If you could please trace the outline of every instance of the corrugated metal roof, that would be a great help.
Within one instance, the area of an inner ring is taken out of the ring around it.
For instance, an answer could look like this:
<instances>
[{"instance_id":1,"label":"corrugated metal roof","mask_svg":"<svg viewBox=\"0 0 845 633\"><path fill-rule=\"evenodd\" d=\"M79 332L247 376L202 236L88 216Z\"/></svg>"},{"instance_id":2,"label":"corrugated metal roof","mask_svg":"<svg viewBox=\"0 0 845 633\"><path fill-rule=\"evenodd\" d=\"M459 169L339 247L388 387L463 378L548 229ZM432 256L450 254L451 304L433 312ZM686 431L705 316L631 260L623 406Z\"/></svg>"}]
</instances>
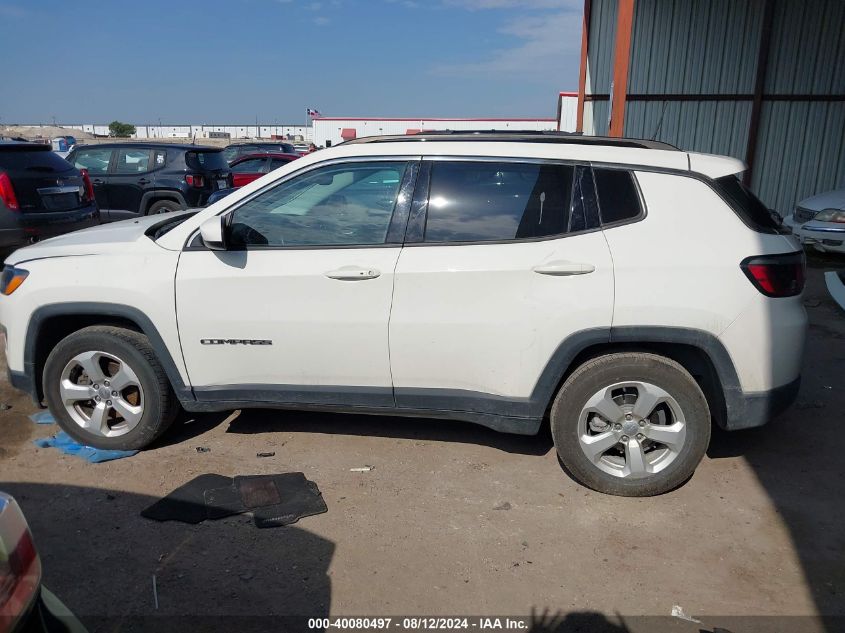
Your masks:
<instances>
[{"instance_id":1,"label":"corrugated metal roof","mask_svg":"<svg viewBox=\"0 0 845 633\"><path fill-rule=\"evenodd\" d=\"M764 11L764 0L636 0L628 88L629 94L753 94ZM845 102L763 101L752 186L764 202L782 213L789 213L797 201L816 193L845 186ZM772 0L774 8L770 53L764 93L787 95L845 95L845 2L841 0ZM725 154L745 159L753 101L747 100L627 101L625 135L668 142L686 150ZM617 4L616 0L593 0L590 30L589 72L593 95L610 91ZM608 101L590 102L587 132L607 134Z\"/></svg>"},{"instance_id":2,"label":"corrugated metal roof","mask_svg":"<svg viewBox=\"0 0 845 633\"><path fill-rule=\"evenodd\" d=\"M762 0L709 0L705 2L686 0L636 0L628 88L628 94L661 93L682 93L687 94L720 93L724 94L752 92L762 16Z\"/></svg>"},{"instance_id":3,"label":"corrugated metal roof","mask_svg":"<svg viewBox=\"0 0 845 633\"><path fill-rule=\"evenodd\" d=\"M771 52L765 85L765 93L798 94L845 94L845 3L840 0L807 0L803 2L784 1L775 2Z\"/></svg>"},{"instance_id":4,"label":"corrugated metal roof","mask_svg":"<svg viewBox=\"0 0 845 633\"><path fill-rule=\"evenodd\" d=\"M752 180L752 188L765 203L782 214L791 212L797 202L811 195L845 186L845 102L800 102L781 101L763 104L758 148Z\"/></svg>"},{"instance_id":5,"label":"corrugated metal roof","mask_svg":"<svg viewBox=\"0 0 845 633\"><path fill-rule=\"evenodd\" d=\"M588 55L590 74L589 83L591 88L587 91L591 94L604 94L609 93L612 79L614 44L616 29L616 16L618 8L618 0L591 0L590 29Z\"/></svg>"}]
</instances>

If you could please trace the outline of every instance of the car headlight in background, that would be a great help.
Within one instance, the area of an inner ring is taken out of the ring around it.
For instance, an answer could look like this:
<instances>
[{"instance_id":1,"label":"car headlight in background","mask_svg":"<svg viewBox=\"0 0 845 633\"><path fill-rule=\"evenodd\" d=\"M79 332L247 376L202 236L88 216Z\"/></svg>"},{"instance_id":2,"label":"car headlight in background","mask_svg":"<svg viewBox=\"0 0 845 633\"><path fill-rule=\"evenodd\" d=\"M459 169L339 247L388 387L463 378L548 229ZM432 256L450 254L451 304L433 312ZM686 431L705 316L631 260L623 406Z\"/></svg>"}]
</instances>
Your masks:
<instances>
[{"instance_id":1,"label":"car headlight in background","mask_svg":"<svg viewBox=\"0 0 845 633\"><path fill-rule=\"evenodd\" d=\"M813 220L824 222L845 223L845 211L836 209L825 209L817 214Z\"/></svg>"},{"instance_id":2,"label":"car headlight in background","mask_svg":"<svg viewBox=\"0 0 845 633\"><path fill-rule=\"evenodd\" d=\"M0 277L0 293L7 296L11 294L22 284L29 274L26 270L6 265L3 269L2 274Z\"/></svg>"}]
</instances>

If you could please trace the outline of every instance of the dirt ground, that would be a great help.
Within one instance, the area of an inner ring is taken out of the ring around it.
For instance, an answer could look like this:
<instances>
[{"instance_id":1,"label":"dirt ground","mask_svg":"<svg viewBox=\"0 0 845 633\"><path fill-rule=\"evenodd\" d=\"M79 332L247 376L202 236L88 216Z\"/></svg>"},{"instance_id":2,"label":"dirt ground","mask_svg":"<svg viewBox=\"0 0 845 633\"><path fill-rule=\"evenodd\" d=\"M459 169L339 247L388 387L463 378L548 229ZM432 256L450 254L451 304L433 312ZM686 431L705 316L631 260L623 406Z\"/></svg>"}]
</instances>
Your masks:
<instances>
[{"instance_id":1,"label":"dirt ground","mask_svg":"<svg viewBox=\"0 0 845 633\"><path fill-rule=\"evenodd\" d=\"M186 422L156 446L132 458L96 465L33 446L32 440L53 433L54 427L34 425L26 416L36 410L26 397L1 382L0 401L12 407L0 414L0 488L16 496L28 517L43 559L45 583L94 631L133 630L133 616L348 615L524 615L549 608L574 626L554 630L653 631L659 627L636 616L668 616L675 605L704 622L700 625L669 618L660 621L669 631L697 631L722 626L732 631L839 631L845 619L766 620L731 616L845 616L845 389L845 314L831 301L822 281L822 271L845 266L845 261L813 257L805 302L812 321L802 385L797 404L768 427L733 434L717 433L696 475L678 490L656 498L628 499L595 494L572 481L559 466L547 429L536 437L504 436L474 425L442 421L270 411L201 416ZM258 530L245 515L196 525L151 522L138 516L144 506L201 473L260 474L301 470L322 489L329 511L285 528ZM236 630L232 618L204 619L203 629ZM154 605L152 576L156 577L158 609ZM364 465L375 466L371 472L349 472ZM264 451L275 451L275 458L257 458Z\"/></svg>"}]
</instances>

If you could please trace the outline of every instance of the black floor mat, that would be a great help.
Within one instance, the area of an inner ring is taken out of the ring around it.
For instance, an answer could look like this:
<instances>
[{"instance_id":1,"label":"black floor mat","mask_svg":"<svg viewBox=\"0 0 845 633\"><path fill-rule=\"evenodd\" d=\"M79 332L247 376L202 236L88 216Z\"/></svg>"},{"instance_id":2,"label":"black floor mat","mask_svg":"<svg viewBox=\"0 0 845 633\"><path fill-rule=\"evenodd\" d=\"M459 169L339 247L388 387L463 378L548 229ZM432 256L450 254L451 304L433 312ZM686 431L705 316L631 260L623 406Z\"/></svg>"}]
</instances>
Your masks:
<instances>
[{"instance_id":1,"label":"black floor mat","mask_svg":"<svg viewBox=\"0 0 845 633\"><path fill-rule=\"evenodd\" d=\"M327 507L316 484L306 479L302 472L271 475L238 476L233 478L212 474L200 475L140 512L143 517L159 521L172 520L195 524L207 519L214 520L241 513L253 513L255 524L260 528L276 527L291 524L303 517L327 512Z\"/></svg>"}]
</instances>

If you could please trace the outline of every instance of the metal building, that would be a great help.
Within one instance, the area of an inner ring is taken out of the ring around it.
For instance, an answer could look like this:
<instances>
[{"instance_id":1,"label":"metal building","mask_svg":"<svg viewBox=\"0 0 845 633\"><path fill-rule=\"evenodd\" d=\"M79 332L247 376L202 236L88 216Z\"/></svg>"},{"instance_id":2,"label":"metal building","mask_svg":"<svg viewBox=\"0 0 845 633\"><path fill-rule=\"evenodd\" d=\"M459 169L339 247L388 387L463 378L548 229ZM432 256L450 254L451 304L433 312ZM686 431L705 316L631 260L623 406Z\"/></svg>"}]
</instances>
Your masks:
<instances>
[{"instance_id":1,"label":"metal building","mask_svg":"<svg viewBox=\"0 0 845 633\"><path fill-rule=\"evenodd\" d=\"M796 202L812 194L845 186L845 2L840 0L585 0L576 128L586 133L658 139L687 150L732 155L748 162L746 178L759 197L782 215L789 213Z\"/></svg>"}]
</instances>

